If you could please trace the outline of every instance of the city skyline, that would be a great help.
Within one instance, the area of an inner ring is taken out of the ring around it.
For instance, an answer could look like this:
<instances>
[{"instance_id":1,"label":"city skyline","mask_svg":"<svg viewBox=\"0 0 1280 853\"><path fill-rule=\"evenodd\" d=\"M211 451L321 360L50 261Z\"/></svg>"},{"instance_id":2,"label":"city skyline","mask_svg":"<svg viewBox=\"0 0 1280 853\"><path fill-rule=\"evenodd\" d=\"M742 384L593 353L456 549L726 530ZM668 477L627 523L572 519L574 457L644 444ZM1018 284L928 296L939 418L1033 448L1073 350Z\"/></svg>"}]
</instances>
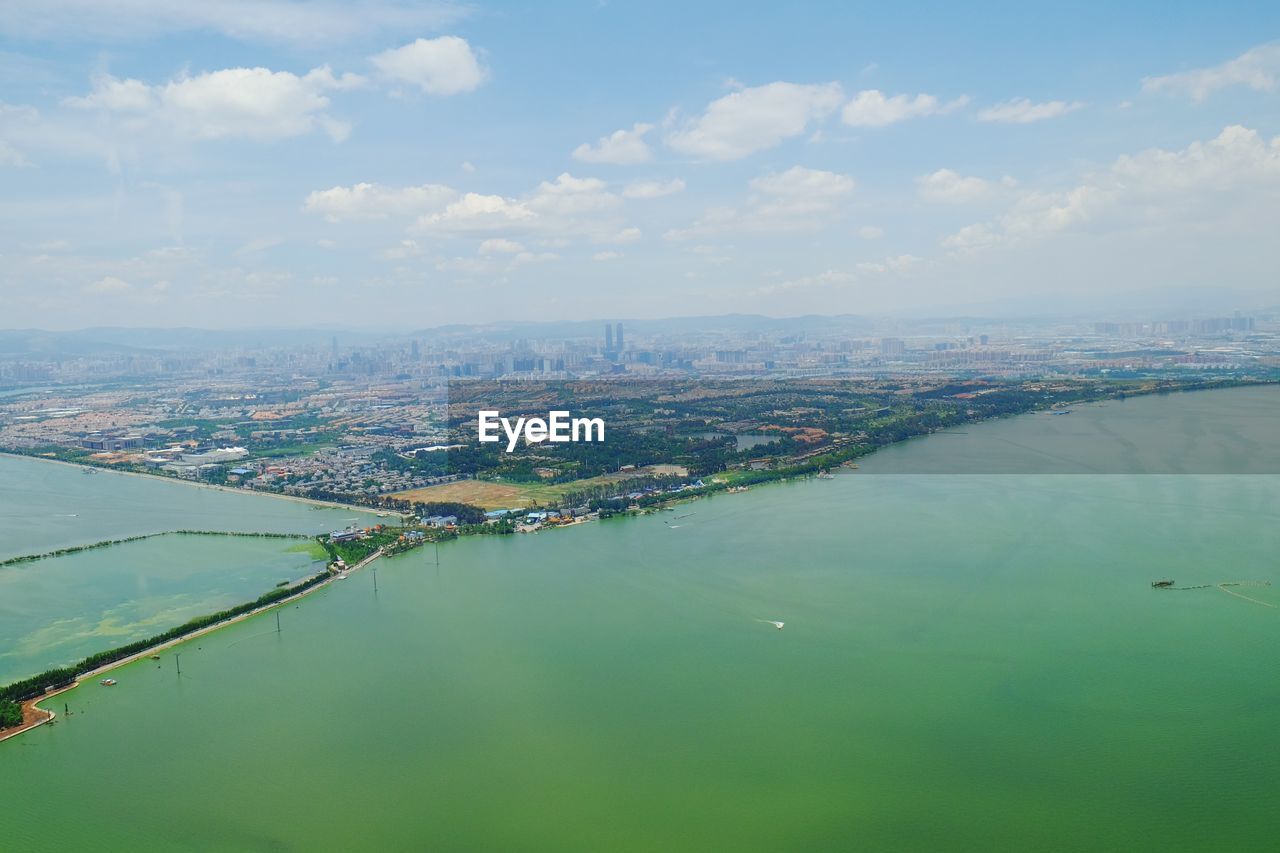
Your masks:
<instances>
[{"instance_id":1,"label":"city skyline","mask_svg":"<svg viewBox=\"0 0 1280 853\"><path fill-rule=\"evenodd\" d=\"M233 327L345 325L356 328L728 314L1094 313L1111 304L1198 305L1203 316L1274 306L1280 165L1280 127L1274 108L1280 73L1280 11L1248 4L1165 13L1158 5L993 12L990 23L944 5L901 11L818 4L739 15L727 4L668 13L626 4L559 4L534 10L499 4L263 4L251 21L218 1L189 11L149 2L18 2L0 23L0 63L8 84L0 102L4 326L64 329L99 325Z\"/></svg>"}]
</instances>

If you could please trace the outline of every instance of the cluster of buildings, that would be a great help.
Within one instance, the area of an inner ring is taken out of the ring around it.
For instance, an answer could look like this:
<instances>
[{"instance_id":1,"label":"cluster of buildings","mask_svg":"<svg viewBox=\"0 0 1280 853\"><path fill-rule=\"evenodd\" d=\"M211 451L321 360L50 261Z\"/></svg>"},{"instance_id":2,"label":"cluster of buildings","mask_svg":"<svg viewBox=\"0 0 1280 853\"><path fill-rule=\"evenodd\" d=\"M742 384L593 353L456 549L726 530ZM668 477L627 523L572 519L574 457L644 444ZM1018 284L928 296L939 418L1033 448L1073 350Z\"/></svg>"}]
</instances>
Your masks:
<instances>
[{"instance_id":1,"label":"cluster of buildings","mask_svg":"<svg viewBox=\"0 0 1280 853\"><path fill-rule=\"evenodd\" d=\"M431 330L405 336L333 338L324 346L314 338L260 344L161 352L118 352L119 347L92 354L0 356L0 385L69 384L125 378L156 378L175 388L185 385L266 387L282 394L331 386L335 405L350 404L357 388L385 394L398 383L409 383L419 390L455 379L534 378L555 379L628 376L797 377L962 370L992 370L1003 376L1025 375L1049 369L1070 373L1089 369L1078 355L1084 351L1099 359L1135 346L1196 351L1215 346L1235 346L1242 360L1280 356L1280 317L1237 315L1158 320L899 320L888 318L815 318L812 322L720 319L621 322ZM369 427L421 432L423 422L400 418ZM290 428L264 423L257 429L284 442Z\"/></svg>"}]
</instances>

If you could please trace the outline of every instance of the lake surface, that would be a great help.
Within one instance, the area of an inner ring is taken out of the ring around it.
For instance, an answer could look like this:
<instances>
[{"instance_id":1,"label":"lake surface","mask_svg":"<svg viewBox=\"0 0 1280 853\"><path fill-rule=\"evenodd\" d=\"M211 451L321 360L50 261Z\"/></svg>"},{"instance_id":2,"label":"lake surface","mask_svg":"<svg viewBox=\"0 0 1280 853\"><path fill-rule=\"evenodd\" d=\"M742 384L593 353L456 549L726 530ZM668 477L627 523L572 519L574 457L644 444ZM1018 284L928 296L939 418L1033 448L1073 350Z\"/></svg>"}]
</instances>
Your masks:
<instances>
[{"instance_id":1,"label":"lake surface","mask_svg":"<svg viewBox=\"0 0 1280 853\"><path fill-rule=\"evenodd\" d=\"M1250 473L1280 474L1280 411L1276 408L1280 392L1275 386L1256 386L1166 395L1148 395L1095 403L1075 404L1061 410L970 424L893 445L859 462L866 473L1097 473L1120 474L1169 473L1235 474Z\"/></svg>"},{"instance_id":2,"label":"lake surface","mask_svg":"<svg viewBox=\"0 0 1280 853\"><path fill-rule=\"evenodd\" d=\"M118 687L86 685L57 698L73 715L0 745L0 767L12 781L0 801L0 825L13 849L246 850L444 849L553 850L1272 850L1280 827L1280 686L1273 659L1280 623L1280 590L1267 587L1174 591L1152 590L1151 579L1169 577L1183 584L1280 579L1280 476L1249 474L868 474L868 470L719 496L660 514L532 535L457 542L387 560L284 609L280 635L269 613L183 645L181 678L170 655L117 669ZM1151 398L1144 429L1150 441L1219 462L1214 419L1280 418L1280 388ZM1061 417L1037 415L997 423L1013 443L1035 447L1047 422L1084 431L1088 409ZM894 449L897 467L960 438L937 435ZM1099 445L1096 460L1067 454L1098 469L1124 454ZM1194 427L1178 412L1214 400ZM1209 440L1172 434L1192 427Z\"/></svg>"},{"instance_id":3,"label":"lake surface","mask_svg":"<svg viewBox=\"0 0 1280 853\"><path fill-rule=\"evenodd\" d=\"M323 507L244 492L230 492L144 476L137 476L97 469L87 474L82 468L26 458L0 455L0 559L117 538L182 529L249 532L320 533L342 528L361 517L367 525L376 516L340 508Z\"/></svg>"},{"instance_id":4,"label":"lake surface","mask_svg":"<svg viewBox=\"0 0 1280 853\"><path fill-rule=\"evenodd\" d=\"M171 536L151 539L0 568L0 684L152 635L193 618L252 600L284 580L295 580L318 570L312 555L294 549L299 542L274 539ZM0 455L0 559L121 538L183 529L314 534L377 520L374 514L324 507L248 493L235 493L107 471L84 474L82 468Z\"/></svg>"},{"instance_id":5,"label":"lake surface","mask_svg":"<svg viewBox=\"0 0 1280 853\"><path fill-rule=\"evenodd\" d=\"M304 551L307 541L258 538L170 535L0 568L0 684L82 660L89 655L149 637L190 620L255 599L283 581L293 581L322 571L325 562Z\"/></svg>"}]
</instances>

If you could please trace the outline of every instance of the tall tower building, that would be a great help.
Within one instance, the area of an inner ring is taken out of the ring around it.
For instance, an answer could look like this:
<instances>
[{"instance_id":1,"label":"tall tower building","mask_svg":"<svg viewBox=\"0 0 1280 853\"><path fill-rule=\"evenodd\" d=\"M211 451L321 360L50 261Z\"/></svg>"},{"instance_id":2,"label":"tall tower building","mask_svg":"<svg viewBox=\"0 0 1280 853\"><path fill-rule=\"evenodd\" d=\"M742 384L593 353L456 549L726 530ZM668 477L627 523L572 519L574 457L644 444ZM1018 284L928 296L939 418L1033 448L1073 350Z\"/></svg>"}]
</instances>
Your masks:
<instances>
[{"instance_id":1,"label":"tall tower building","mask_svg":"<svg viewBox=\"0 0 1280 853\"><path fill-rule=\"evenodd\" d=\"M614 343L613 328L611 324L605 323L605 342L604 351L607 353L614 351Z\"/></svg>"},{"instance_id":2,"label":"tall tower building","mask_svg":"<svg viewBox=\"0 0 1280 853\"><path fill-rule=\"evenodd\" d=\"M624 337L623 324L620 322L616 324L616 335L615 335L617 351L621 352L624 348Z\"/></svg>"}]
</instances>

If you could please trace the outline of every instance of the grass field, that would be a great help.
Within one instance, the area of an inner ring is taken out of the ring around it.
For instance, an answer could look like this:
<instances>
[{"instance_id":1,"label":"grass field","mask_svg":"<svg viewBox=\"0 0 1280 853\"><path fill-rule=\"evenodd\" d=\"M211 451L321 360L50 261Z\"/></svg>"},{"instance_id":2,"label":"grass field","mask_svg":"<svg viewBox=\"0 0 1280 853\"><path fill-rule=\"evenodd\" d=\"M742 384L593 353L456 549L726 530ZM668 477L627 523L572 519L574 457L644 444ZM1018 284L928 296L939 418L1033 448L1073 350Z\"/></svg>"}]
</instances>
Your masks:
<instances>
[{"instance_id":1,"label":"grass field","mask_svg":"<svg viewBox=\"0 0 1280 853\"><path fill-rule=\"evenodd\" d=\"M392 497L419 502L462 502L489 509L523 508L533 505L547 506L557 503L567 493L595 486L621 482L636 476L670 474L686 475L685 469L671 465L659 465L631 472L611 474L556 484L530 484L469 480L465 480L396 493Z\"/></svg>"}]
</instances>

